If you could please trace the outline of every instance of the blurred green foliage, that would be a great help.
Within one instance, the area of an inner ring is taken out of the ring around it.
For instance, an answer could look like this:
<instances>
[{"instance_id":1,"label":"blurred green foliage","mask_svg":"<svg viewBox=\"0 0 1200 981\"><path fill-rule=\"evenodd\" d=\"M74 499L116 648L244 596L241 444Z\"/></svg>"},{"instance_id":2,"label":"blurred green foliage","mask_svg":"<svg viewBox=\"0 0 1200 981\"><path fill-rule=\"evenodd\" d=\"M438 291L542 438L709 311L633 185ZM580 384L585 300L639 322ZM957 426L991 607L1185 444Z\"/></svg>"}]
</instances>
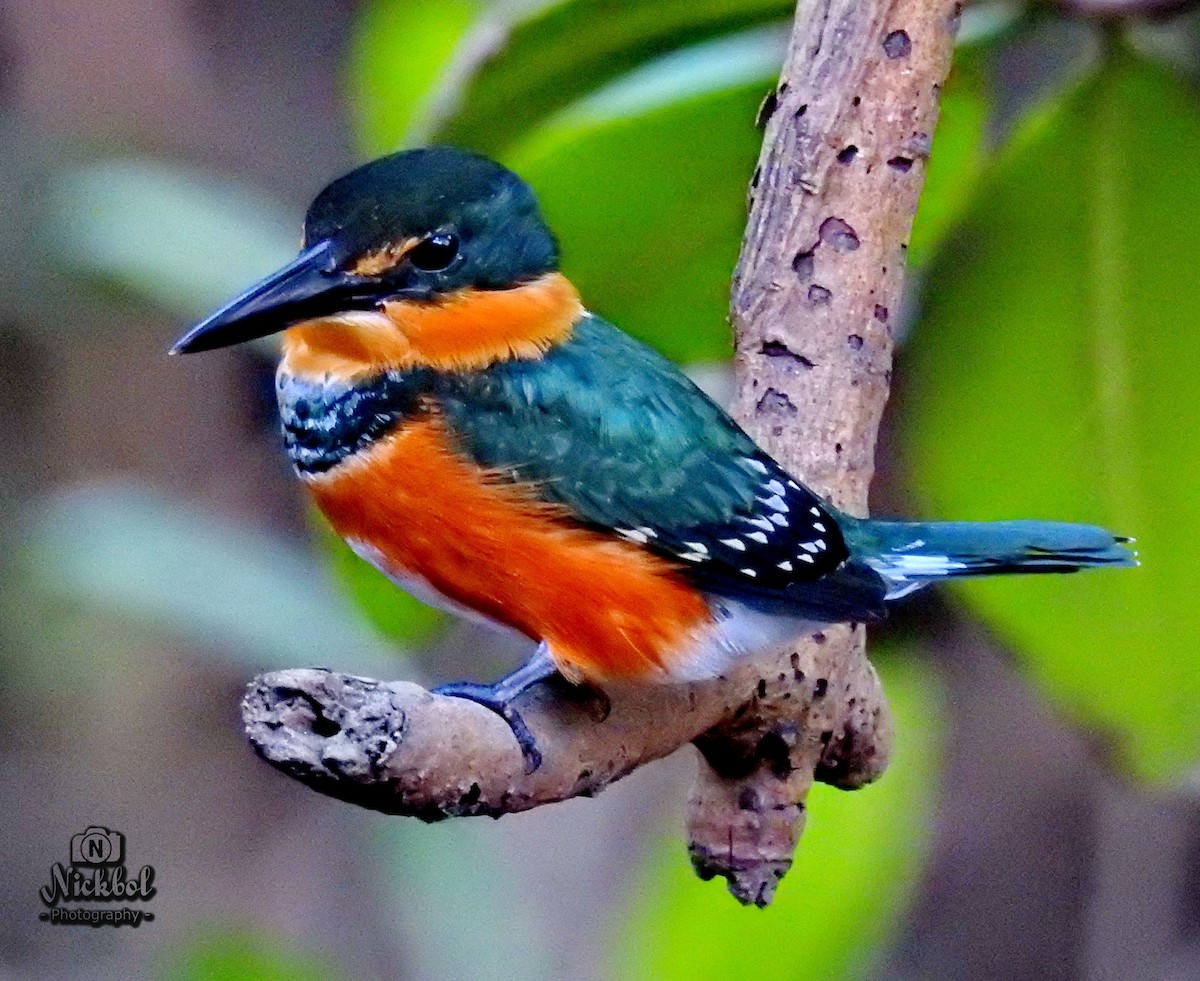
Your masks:
<instances>
[{"instance_id":1,"label":"blurred green foliage","mask_svg":"<svg viewBox=\"0 0 1200 981\"><path fill-rule=\"evenodd\" d=\"M346 976L325 958L314 951L305 949L292 939L288 940L233 924L204 928L181 942L163 962L159 975L165 981L342 981Z\"/></svg>"},{"instance_id":2,"label":"blurred green foliage","mask_svg":"<svg viewBox=\"0 0 1200 981\"><path fill-rule=\"evenodd\" d=\"M1073 712L1121 731L1112 751L1141 774L1166 778L1193 764L1200 749L1200 732L1191 720L1200 698L1200 664L1190 653L1200 641L1200 620L1187 614L1189 585L1200 570L1193 543L1200 537L1200 455L1195 450L1200 410L1190 393L1200 362L1200 281L1191 273L1200 263L1200 226L1186 216L1200 215L1200 116L1194 92L1161 67L1118 47L1069 92L1059 93L1027 120L1002 154L964 224L956 249L930 270L926 310L905 360L909 394L903 407L914 482L936 514L965 518L1068 517L1104 524L1137 537L1145 567L1118 575L1007 579L962 585L962 596L1001 631L1052 695Z\"/></svg>"},{"instance_id":3,"label":"blurred green foliage","mask_svg":"<svg viewBox=\"0 0 1200 981\"><path fill-rule=\"evenodd\" d=\"M396 671L405 651L373 635L307 552L269 532L196 513L173 500L119 483L80 488L43 502L24 522L24 533L13 554L20 578L51 602L70 603L119 615L144 627L189 639L200 649L216 649L247 667L262 669L324 663L336 651L340 668L368 673ZM32 667L61 673L62 661Z\"/></svg>"},{"instance_id":4,"label":"blurred green foliage","mask_svg":"<svg viewBox=\"0 0 1200 981\"><path fill-rule=\"evenodd\" d=\"M185 319L199 319L258 277L264 276L287 260L299 245L300 220L228 180L143 158L126 157L103 160L79 166L60 176L51 199L52 244L63 262L99 280L115 284Z\"/></svg>"},{"instance_id":5,"label":"blurred green foliage","mask_svg":"<svg viewBox=\"0 0 1200 981\"><path fill-rule=\"evenodd\" d=\"M421 120L408 95L387 104L376 80L380 67L360 55L395 43L396 24L380 12L401 3L375 3L360 38L352 75L356 90L372 95L361 144L390 150L400 143L443 140L498 156L530 181L564 246L564 268L588 301L627 330L684 363L728 358L731 348L727 319L729 273L739 248L748 181L760 144L752 123L759 104L774 83L781 64L789 3L727 0L642 5L583 2L551 4L504 30L489 17L463 36L458 49L475 55L450 60L431 100L443 110L437 124ZM745 31L745 27L774 20L775 29ZM660 274L667 256L674 272L669 278ZM417 122L398 140L404 121ZM507 35L507 43L495 51L496 38Z\"/></svg>"},{"instance_id":6,"label":"blurred green foliage","mask_svg":"<svg viewBox=\"0 0 1200 981\"><path fill-rule=\"evenodd\" d=\"M910 268L920 271L935 254L942 242L953 230L975 194L989 159L986 136L990 105L987 92L988 70L993 52L987 44L959 45L949 80L942 94L937 132L927 171L926 184L914 222L908 253Z\"/></svg>"},{"instance_id":7,"label":"blurred green foliage","mask_svg":"<svg viewBox=\"0 0 1200 981\"><path fill-rule=\"evenodd\" d=\"M349 85L351 94L350 106L360 149L367 159L395 151L405 140L408 134L424 125L423 116L431 109L444 85L443 78L468 32L486 13L486 5L466 0L410 0L403 2L373 0L364 4L358 17L350 55Z\"/></svg>"},{"instance_id":8,"label":"blurred green foliage","mask_svg":"<svg viewBox=\"0 0 1200 981\"><path fill-rule=\"evenodd\" d=\"M433 912L409 922L405 945L413 961L413 975L423 978L509 978L554 979L556 958L555 944L538 934L537 899L524 888L526 870L496 846L490 822L463 819L426 826L411 821L381 825L369 845L372 854L393 880L390 884L407 909Z\"/></svg>"},{"instance_id":9,"label":"blurred green foliage","mask_svg":"<svg viewBox=\"0 0 1200 981\"><path fill-rule=\"evenodd\" d=\"M662 55L712 38L727 36L751 26L790 19L794 6L787 0L656 0L654 4L614 3L609 0L560 0L535 6L517 17L483 17L463 38L433 97L434 108L423 127L405 134L406 141L449 142L502 158L508 147L545 118L569 106L610 81L637 70ZM379 107L379 117L387 118L387 107Z\"/></svg>"},{"instance_id":10,"label":"blurred green foliage","mask_svg":"<svg viewBox=\"0 0 1200 981\"><path fill-rule=\"evenodd\" d=\"M751 123L782 57L786 36L777 30L759 30L704 44L661 60L592 94L542 124L508 151L506 160L535 186L548 219L564 243L564 269L593 308L682 363L728 359L733 351L727 321L730 271L736 260L744 221L746 188L757 157L759 138Z\"/></svg>"}]
</instances>

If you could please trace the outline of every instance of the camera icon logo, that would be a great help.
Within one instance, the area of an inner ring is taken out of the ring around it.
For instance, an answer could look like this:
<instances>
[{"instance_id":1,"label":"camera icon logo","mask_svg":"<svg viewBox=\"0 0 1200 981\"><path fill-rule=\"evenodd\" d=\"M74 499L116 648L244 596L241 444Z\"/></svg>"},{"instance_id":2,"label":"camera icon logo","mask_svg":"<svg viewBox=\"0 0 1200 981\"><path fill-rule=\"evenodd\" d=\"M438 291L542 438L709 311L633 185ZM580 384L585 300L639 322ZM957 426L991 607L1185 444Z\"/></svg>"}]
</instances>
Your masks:
<instances>
[{"instance_id":1,"label":"camera icon logo","mask_svg":"<svg viewBox=\"0 0 1200 981\"><path fill-rule=\"evenodd\" d=\"M71 863L88 865L117 864L122 863L124 851L124 835L101 826L89 826L85 831L72 837L71 842Z\"/></svg>"}]
</instances>

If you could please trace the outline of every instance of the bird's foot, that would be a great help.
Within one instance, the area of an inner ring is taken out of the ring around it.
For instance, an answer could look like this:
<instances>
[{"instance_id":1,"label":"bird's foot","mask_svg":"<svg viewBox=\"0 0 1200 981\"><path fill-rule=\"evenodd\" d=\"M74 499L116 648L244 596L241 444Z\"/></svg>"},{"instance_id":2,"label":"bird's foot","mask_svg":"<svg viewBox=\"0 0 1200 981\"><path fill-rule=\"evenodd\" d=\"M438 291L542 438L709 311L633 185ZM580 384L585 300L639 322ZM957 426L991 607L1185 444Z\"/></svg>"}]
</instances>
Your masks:
<instances>
[{"instance_id":1,"label":"bird's foot","mask_svg":"<svg viewBox=\"0 0 1200 981\"><path fill-rule=\"evenodd\" d=\"M453 683L434 688L432 692L439 695L470 700L496 713L508 724L521 749L527 774L535 772L542 764L542 756L535 739L522 717L512 705L510 701L496 696L496 686L470 683Z\"/></svg>"},{"instance_id":2,"label":"bird's foot","mask_svg":"<svg viewBox=\"0 0 1200 981\"><path fill-rule=\"evenodd\" d=\"M525 665L491 685L463 682L444 685L432 690L434 694L470 700L496 713L508 724L522 751L526 773L533 773L541 766L542 756L532 732L512 704L517 697L530 687L557 674L557 670L543 643Z\"/></svg>"}]
</instances>

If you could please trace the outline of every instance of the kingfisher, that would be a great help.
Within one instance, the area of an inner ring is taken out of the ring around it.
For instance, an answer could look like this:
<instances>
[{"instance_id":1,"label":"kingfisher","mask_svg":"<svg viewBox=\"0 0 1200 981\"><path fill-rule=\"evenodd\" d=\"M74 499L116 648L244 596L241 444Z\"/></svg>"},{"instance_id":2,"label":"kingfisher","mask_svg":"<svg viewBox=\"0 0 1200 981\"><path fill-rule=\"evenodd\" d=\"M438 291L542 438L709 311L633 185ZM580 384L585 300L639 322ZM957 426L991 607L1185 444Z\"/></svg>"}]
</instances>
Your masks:
<instances>
[{"instance_id":1,"label":"kingfisher","mask_svg":"<svg viewBox=\"0 0 1200 981\"><path fill-rule=\"evenodd\" d=\"M530 188L515 173L480 155L449 147L428 147L391 154L357 168L321 190L306 213L300 255L188 331L171 353L203 351L283 332L276 386L285 452L317 507L357 554L418 598L520 632L538 644L528 663L493 684L458 683L434 691L484 704L509 722L531 772L541 762L537 746L514 703L524 690L557 676L598 688L615 681L666 684L713 678L739 661L827 624L879 621L888 602L946 577L1055 572L1136 564L1125 539L1096 526L1044 521L922 522L863 519L837 509L782 467L671 362L588 309L560 268L560 250Z\"/></svg>"}]
</instances>

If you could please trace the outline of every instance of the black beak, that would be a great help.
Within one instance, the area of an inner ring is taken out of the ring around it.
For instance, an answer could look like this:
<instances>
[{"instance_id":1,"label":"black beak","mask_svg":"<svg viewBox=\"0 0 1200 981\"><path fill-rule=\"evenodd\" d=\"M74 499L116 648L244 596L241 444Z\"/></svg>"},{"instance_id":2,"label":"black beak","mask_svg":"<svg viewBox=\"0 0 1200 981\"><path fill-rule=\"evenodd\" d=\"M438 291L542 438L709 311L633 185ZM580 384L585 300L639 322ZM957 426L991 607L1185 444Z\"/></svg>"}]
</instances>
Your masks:
<instances>
[{"instance_id":1,"label":"black beak","mask_svg":"<svg viewBox=\"0 0 1200 981\"><path fill-rule=\"evenodd\" d=\"M220 309L187 332L171 349L171 354L199 352L239 343L269 335L301 321L338 312L349 307L362 287L362 279L338 271L329 241L323 241L301 253L297 258Z\"/></svg>"}]
</instances>

